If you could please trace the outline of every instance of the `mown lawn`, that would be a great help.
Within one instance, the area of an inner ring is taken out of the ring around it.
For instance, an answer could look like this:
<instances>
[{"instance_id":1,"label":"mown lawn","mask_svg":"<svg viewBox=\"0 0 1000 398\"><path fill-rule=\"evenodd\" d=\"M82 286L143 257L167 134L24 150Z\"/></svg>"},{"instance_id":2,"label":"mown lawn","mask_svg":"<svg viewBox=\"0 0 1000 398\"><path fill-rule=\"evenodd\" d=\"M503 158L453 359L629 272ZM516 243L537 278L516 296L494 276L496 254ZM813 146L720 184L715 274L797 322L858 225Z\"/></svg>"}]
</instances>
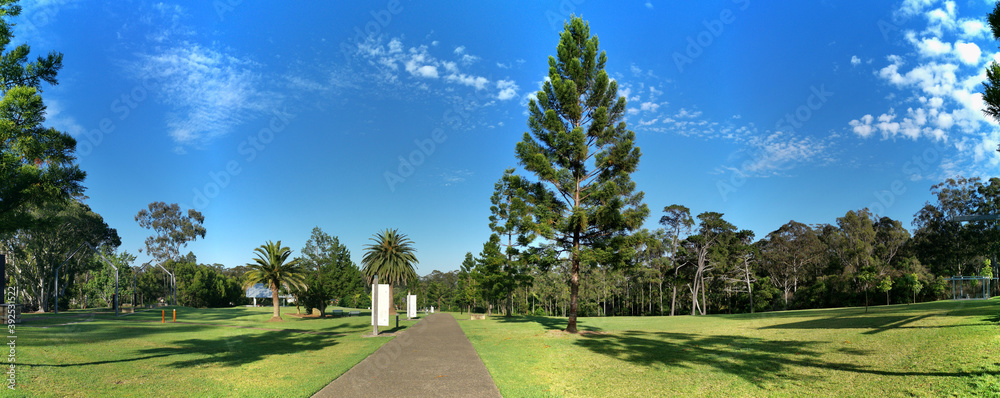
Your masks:
<instances>
[{"instance_id":1,"label":"mown lawn","mask_svg":"<svg viewBox=\"0 0 1000 398\"><path fill-rule=\"evenodd\" d=\"M572 396L606 397L619 396L743 396L747 397L778 396L890 397L901 396L949 397L1000 397L1000 299L985 301L947 301L909 305L871 307L866 315L864 308L776 312L763 314L701 316L580 318L581 335L565 334L566 318L520 317L459 322L505 397Z\"/></svg>"},{"instance_id":2,"label":"mown lawn","mask_svg":"<svg viewBox=\"0 0 1000 398\"><path fill-rule=\"evenodd\" d=\"M126 396L171 397L205 396L304 397L311 395L375 351L392 337L362 338L362 334L370 333L370 314L365 309L361 316L319 319L293 317L296 308L282 307L284 322L268 323L273 308L196 309L179 307L177 323L172 322L172 306L166 309L166 323L161 323L161 311L140 312L115 319L114 314L74 311L59 314L25 315L25 322L16 327L16 391L3 390L2 396ZM401 329L416 322L401 322Z\"/></svg>"}]
</instances>

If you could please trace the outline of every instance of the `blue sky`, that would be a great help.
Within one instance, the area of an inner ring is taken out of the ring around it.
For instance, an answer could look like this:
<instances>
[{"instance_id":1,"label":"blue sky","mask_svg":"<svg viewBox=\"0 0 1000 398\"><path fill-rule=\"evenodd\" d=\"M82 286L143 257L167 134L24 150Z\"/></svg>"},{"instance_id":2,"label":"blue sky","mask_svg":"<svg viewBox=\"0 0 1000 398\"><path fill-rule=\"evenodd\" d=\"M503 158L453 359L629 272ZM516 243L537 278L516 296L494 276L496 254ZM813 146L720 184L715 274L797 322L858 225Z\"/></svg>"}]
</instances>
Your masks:
<instances>
[{"instance_id":1,"label":"blue sky","mask_svg":"<svg viewBox=\"0 0 1000 398\"><path fill-rule=\"evenodd\" d=\"M87 203L123 236L123 249L136 254L148 234L133 219L150 201L176 202L205 214L206 238L187 245L202 262L236 266L250 261L254 247L278 239L298 252L315 225L340 238L358 262L369 237L388 226L411 236L418 251L418 274L457 268L467 250L477 254L488 237L489 196L505 168L516 166L513 147L526 130L526 104L547 74L547 57L554 54L562 21L574 13L586 19L608 57L607 70L629 102L628 120L643 154L635 180L652 212L645 225L655 229L663 207L675 203L689 206L694 214L717 210L738 227L754 230L759 238L792 219L806 223L832 223L849 210L867 207L909 225L915 212L930 198L929 186L951 176L996 176L998 127L980 114L984 66L999 57L984 17L993 8L989 1L799 2L726 1L702 2L603 2L589 1L425 4L406 0L266 6L247 1L90 3L67 0L25 2L14 43L28 42L36 54L55 50L66 54L59 85L45 90L49 124L78 138L79 165L87 172Z\"/></svg>"}]
</instances>

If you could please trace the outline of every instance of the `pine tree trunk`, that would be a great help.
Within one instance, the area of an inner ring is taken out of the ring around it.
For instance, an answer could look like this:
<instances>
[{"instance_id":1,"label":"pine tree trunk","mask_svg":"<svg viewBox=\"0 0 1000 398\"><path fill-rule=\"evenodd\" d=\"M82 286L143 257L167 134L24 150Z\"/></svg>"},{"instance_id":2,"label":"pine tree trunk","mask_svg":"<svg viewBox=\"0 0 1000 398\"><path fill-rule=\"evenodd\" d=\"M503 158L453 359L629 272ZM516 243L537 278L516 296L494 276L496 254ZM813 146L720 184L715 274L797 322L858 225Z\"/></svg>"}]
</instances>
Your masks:
<instances>
[{"instance_id":1,"label":"pine tree trunk","mask_svg":"<svg viewBox=\"0 0 1000 398\"><path fill-rule=\"evenodd\" d=\"M568 321L566 332L573 333L578 333L577 324L578 297L580 274L579 276L580 262L579 254L580 244L580 240L579 233L574 233L573 242L573 251L571 255L570 297Z\"/></svg>"}]
</instances>

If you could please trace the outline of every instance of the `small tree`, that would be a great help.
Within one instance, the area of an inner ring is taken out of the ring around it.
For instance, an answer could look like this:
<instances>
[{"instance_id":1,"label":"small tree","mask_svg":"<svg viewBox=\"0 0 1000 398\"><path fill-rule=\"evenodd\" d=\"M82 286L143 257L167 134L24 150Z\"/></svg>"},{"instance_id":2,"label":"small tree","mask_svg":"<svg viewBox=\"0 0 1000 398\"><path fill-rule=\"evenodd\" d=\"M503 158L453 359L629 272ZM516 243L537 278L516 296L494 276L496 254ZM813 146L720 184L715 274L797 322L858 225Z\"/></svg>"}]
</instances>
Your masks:
<instances>
[{"instance_id":1,"label":"small tree","mask_svg":"<svg viewBox=\"0 0 1000 398\"><path fill-rule=\"evenodd\" d=\"M905 280L907 284L909 289L912 293L912 299L911 303L915 303L916 295L922 290L923 286L921 282L917 273L911 273L905 275Z\"/></svg>"},{"instance_id":2,"label":"small tree","mask_svg":"<svg viewBox=\"0 0 1000 398\"><path fill-rule=\"evenodd\" d=\"M270 321L281 321L279 304L279 290L282 286L288 289L299 288L304 290L304 279L297 260L288 260L291 250L287 247L281 246L281 240L276 243L269 241L265 244L255 249L256 257L253 263L246 264L250 269L244 276L245 283L243 287L245 289L257 283L263 283L269 286L272 292L273 310L273 315Z\"/></svg>"},{"instance_id":3,"label":"small tree","mask_svg":"<svg viewBox=\"0 0 1000 398\"><path fill-rule=\"evenodd\" d=\"M891 304L890 303L890 298L889 293L892 288L893 283L890 276L886 275L881 281L880 280L877 286L879 290L886 294L887 301L887 305Z\"/></svg>"}]
</instances>

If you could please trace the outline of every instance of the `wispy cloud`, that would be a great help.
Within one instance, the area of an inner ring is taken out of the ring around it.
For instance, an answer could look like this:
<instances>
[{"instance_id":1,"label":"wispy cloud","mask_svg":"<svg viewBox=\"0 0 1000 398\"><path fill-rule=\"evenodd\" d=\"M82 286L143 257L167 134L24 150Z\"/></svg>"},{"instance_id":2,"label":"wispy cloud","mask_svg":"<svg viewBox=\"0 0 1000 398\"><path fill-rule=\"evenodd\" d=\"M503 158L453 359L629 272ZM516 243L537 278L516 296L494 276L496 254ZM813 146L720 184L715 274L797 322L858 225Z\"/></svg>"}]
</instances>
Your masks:
<instances>
[{"instance_id":1,"label":"wispy cloud","mask_svg":"<svg viewBox=\"0 0 1000 398\"><path fill-rule=\"evenodd\" d=\"M60 131L68 133L73 136L78 136L86 130L73 117L65 113L61 102L53 99L49 99L45 101L46 107L46 124L47 124Z\"/></svg>"},{"instance_id":2,"label":"wispy cloud","mask_svg":"<svg viewBox=\"0 0 1000 398\"><path fill-rule=\"evenodd\" d=\"M136 78L147 78L157 82L160 99L174 109L167 117L166 122L170 135L178 145L185 146L190 145L199 146L216 137L227 134L236 126L264 111L271 105L270 95L261 89L261 75L255 70L260 67L250 60L237 58L219 51L193 43L164 49L154 53L140 55L133 68Z\"/></svg>"}]
</instances>

